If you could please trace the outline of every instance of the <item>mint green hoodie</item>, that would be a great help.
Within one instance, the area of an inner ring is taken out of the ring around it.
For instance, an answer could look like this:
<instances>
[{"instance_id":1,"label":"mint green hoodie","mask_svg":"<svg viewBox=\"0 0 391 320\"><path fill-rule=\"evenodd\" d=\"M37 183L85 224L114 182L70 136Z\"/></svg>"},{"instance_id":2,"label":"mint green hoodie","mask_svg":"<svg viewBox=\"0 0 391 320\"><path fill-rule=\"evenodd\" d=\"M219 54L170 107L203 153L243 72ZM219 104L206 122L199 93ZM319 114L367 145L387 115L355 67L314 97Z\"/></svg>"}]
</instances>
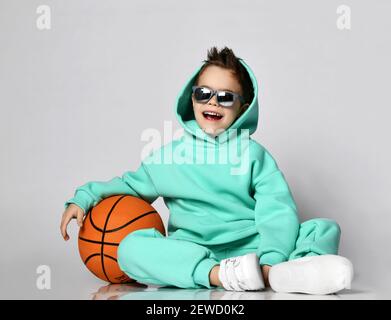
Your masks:
<instances>
[{"instance_id":1,"label":"mint green hoodie","mask_svg":"<svg viewBox=\"0 0 391 320\"><path fill-rule=\"evenodd\" d=\"M191 99L191 88L202 65L198 67L183 87L176 100L175 109L176 116L184 131L181 137L157 149L145 157L136 171L129 171L106 182L92 181L77 188L74 197L65 203L65 208L71 203L76 204L86 212L104 198L116 194L127 194L139 197L151 203L161 196L169 210L168 233L170 238L187 240L203 245L213 245L226 244L246 238L256 238L258 245L257 254L260 258L260 264L272 265L288 260L288 256L294 249L299 227L299 223L296 206L289 188L273 157L263 146L251 138L257 127L259 110L257 81L250 67L241 59L252 81L254 92L254 98L245 112L224 132L214 138L202 131L194 117Z\"/></svg>"}]
</instances>

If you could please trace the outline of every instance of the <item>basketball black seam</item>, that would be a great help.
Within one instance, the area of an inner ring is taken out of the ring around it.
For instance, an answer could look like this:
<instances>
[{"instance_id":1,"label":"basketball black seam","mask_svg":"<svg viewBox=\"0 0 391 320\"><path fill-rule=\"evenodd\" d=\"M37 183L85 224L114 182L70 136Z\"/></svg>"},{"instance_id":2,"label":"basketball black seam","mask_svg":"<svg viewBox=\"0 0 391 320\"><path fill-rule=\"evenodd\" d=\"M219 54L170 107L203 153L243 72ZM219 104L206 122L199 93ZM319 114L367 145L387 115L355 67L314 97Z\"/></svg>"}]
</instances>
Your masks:
<instances>
[{"instance_id":1,"label":"basketball black seam","mask_svg":"<svg viewBox=\"0 0 391 320\"><path fill-rule=\"evenodd\" d=\"M152 211L147 212L137 217L130 221L129 221L125 224L119 227L112 229L106 230L106 233L116 232L117 231L124 228L135 221L149 214L156 213L158 212L156 210L152 210ZM102 232L103 230L99 228L95 225L94 224L91 217L92 215L91 213L90 217L90 221L92 225L97 231Z\"/></svg>"},{"instance_id":2,"label":"basketball black seam","mask_svg":"<svg viewBox=\"0 0 391 320\"><path fill-rule=\"evenodd\" d=\"M108 230L105 232L108 233L115 232L124 228L132 223L137 220L145 216L150 214L157 213L154 209L153 211L147 212L139 216L128 222L122 226L118 227L114 229Z\"/></svg>"},{"instance_id":3,"label":"basketball black seam","mask_svg":"<svg viewBox=\"0 0 391 320\"><path fill-rule=\"evenodd\" d=\"M99 253L95 253L97 254L92 254L86 258L84 262L85 264L86 266L88 262L92 257L97 256L101 256L101 254ZM109 255L105 254L104 255L104 256L117 262L117 261L118 260L113 257Z\"/></svg>"},{"instance_id":4,"label":"basketball black seam","mask_svg":"<svg viewBox=\"0 0 391 320\"><path fill-rule=\"evenodd\" d=\"M111 208L107 216L102 233L102 237L101 241L104 243L104 241L106 230L107 225L111 214L116 206L126 195L124 195L117 200ZM108 276L107 275L104 264L104 245L103 243L101 246L101 261L103 272L109 283L110 282L111 282Z\"/></svg>"},{"instance_id":5,"label":"basketball black seam","mask_svg":"<svg viewBox=\"0 0 391 320\"><path fill-rule=\"evenodd\" d=\"M97 227L94 223L92 219L92 215L93 211L92 213L93 209L97 206L95 206L91 208L89 212L90 213L89 218L90 222L94 229L95 229L100 232L104 231L103 230ZM119 196L121 195L112 195L105 198L106 199L114 197Z\"/></svg>"},{"instance_id":6,"label":"basketball black seam","mask_svg":"<svg viewBox=\"0 0 391 320\"><path fill-rule=\"evenodd\" d=\"M105 254L104 255L104 256L115 261L116 263L117 261L117 259L109 255Z\"/></svg>"},{"instance_id":7,"label":"basketball black seam","mask_svg":"<svg viewBox=\"0 0 391 320\"><path fill-rule=\"evenodd\" d=\"M154 210L149 212L148 212L128 222L124 225L114 229L108 230L105 231L108 232L108 233L117 231L125 227L131 223L147 214L154 213L158 213ZM92 218L92 212L95 207L94 207L90 209L88 213L89 213L89 217L88 217L93 228L100 232L104 231L103 230L96 226L93 221ZM124 195L120 198L127 197L132 195ZM113 197L119 195L112 195L114 196L106 197L105 199Z\"/></svg>"},{"instance_id":8,"label":"basketball black seam","mask_svg":"<svg viewBox=\"0 0 391 320\"><path fill-rule=\"evenodd\" d=\"M83 241L97 244L101 244L115 246L119 246L119 243L103 242L95 240L92 240L81 237L78 238Z\"/></svg>"},{"instance_id":9,"label":"basketball black seam","mask_svg":"<svg viewBox=\"0 0 391 320\"><path fill-rule=\"evenodd\" d=\"M94 254L92 254L85 259L84 264L87 265L87 263L92 257L96 256L100 256L100 254L98 253Z\"/></svg>"}]
</instances>

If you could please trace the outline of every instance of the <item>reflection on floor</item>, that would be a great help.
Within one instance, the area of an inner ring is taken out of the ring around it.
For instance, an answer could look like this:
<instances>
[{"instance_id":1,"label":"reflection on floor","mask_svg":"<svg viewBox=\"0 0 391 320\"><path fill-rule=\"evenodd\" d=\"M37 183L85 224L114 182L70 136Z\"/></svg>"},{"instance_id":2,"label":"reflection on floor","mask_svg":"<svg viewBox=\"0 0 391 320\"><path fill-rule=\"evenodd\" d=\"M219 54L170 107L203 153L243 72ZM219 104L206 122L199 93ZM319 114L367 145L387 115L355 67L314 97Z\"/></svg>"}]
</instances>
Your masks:
<instances>
[{"instance_id":1,"label":"reflection on floor","mask_svg":"<svg viewBox=\"0 0 391 320\"><path fill-rule=\"evenodd\" d=\"M215 289L183 289L172 287L147 286L142 284L134 283L136 284L117 284L105 285L101 287L95 292L91 294L91 298L95 300L184 300L333 300L356 299L376 299L374 294L365 290L358 290L354 289L341 291L336 294L326 295L289 294L275 292L269 288L263 291L249 292L241 292L227 291L221 288Z\"/></svg>"}]
</instances>

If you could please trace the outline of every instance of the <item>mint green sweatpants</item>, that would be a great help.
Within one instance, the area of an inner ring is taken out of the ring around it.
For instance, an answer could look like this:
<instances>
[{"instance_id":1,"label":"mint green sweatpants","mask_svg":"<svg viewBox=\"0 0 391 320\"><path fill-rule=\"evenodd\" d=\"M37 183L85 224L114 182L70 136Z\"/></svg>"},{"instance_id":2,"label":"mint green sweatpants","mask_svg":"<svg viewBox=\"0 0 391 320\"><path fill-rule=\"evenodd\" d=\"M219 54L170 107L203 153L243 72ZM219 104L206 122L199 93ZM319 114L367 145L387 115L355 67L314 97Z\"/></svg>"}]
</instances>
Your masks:
<instances>
[{"instance_id":1,"label":"mint green sweatpants","mask_svg":"<svg viewBox=\"0 0 391 320\"><path fill-rule=\"evenodd\" d=\"M222 259L242 255L256 251L260 237L258 235L227 244L222 245L206 246L183 240L173 239L164 236L154 228L136 230L122 240L118 248L118 263L121 269L130 277L140 283L185 288L213 288L209 281L209 273L213 266L218 265ZM334 220L319 218L305 221L301 224L294 251L290 254L288 261L310 255L337 254L340 237L340 227Z\"/></svg>"}]
</instances>

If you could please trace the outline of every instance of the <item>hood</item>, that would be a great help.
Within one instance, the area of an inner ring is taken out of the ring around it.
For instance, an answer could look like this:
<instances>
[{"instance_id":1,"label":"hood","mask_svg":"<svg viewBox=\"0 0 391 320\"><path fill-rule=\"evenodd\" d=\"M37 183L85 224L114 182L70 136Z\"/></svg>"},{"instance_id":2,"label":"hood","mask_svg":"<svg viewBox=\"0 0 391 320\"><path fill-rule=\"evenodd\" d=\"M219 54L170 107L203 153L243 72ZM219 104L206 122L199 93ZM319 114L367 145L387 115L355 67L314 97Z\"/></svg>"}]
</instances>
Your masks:
<instances>
[{"instance_id":1,"label":"hood","mask_svg":"<svg viewBox=\"0 0 391 320\"><path fill-rule=\"evenodd\" d=\"M243 59L239 58L240 62L245 68L249 75L252 82L254 93L254 97L246 111L230 125L230 127L226 129L226 135L221 133L215 137L210 136L202 130L195 119L191 99L192 91L192 87L199 72L204 64L201 64L193 73L178 95L175 106L175 110L176 116L180 124L185 130L185 134L188 133L195 137L216 144L223 143L229 138L229 129L236 129L238 136L240 133L240 129L249 129L249 136L256 131L258 123L258 114L259 110L258 101L258 88L257 81L254 74L248 65L244 61Z\"/></svg>"}]
</instances>

